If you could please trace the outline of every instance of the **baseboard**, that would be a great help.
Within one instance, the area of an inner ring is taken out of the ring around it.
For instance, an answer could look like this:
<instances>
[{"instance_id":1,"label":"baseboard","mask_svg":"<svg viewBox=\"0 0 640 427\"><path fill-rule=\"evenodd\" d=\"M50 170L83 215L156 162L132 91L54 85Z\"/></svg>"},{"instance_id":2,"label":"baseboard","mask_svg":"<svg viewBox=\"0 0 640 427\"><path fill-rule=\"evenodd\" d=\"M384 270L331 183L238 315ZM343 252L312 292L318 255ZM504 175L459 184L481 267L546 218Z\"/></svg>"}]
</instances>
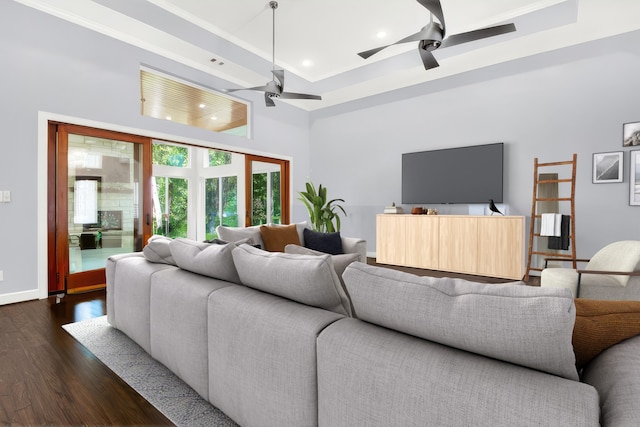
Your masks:
<instances>
[{"instance_id":1,"label":"baseboard","mask_svg":"<svg viewBox=\"0 0 640 427\"><path fill-rule=\"evenodd\" d=\"M4 294L0 295L0 305L12 304L15 303L22 302L39 299L39 293L38 289L35 289L27 291L12 293Z\"/></svg>"}]
</instances>

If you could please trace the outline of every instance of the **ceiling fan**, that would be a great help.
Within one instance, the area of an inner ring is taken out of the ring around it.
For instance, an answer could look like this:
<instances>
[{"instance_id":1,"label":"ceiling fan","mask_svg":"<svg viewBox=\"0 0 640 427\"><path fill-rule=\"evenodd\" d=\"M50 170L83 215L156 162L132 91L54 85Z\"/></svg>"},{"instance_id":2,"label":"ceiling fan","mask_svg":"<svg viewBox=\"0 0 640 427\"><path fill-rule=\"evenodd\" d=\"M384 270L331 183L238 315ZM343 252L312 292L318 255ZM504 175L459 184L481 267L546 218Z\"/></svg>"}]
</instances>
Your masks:
<instances>
[{"instance_id":1,"label":"ceiling fan","mask_svg":"<svg viewBox=\"0 0 640 427\"><path fill-rule=\"evenodd\" d=\"M425 70L428 70L440 66L432 53L435 49L448 47L481 39L495 36L515 31L516 29L513 23L495 26L452 35L445 38L445 22L440 0L417 0L419 4L426 8L430 13L430 22L418 32L402 39L392 44L384 46L358 53L362 58L366 59L384 49L391 46L408 42L418 41L418 48ZM433 20L434 14L439 23Z\"/></svg>"},{"instance_id":2,"label":"ceiling fan","mask_svg":"<svg viewBox=\"0 0 640 427\"><path fill-rule=\"evenodd\" d=\"M287 92L284 91L284 70L280 69L276 69L275 62L275 11L278 6L278 1L270 1L269 4L273 12L273 38L272 49L273 55L272 59L273 67L272 69L273 79L264 86L236 89L229 89L225 92L232 92L242 90L264 91L265 101L267 107L271 107L276 106L272 98L293 99L301 99L322 100L321 96L315 95Z\"/></svg>"}]
</instances>

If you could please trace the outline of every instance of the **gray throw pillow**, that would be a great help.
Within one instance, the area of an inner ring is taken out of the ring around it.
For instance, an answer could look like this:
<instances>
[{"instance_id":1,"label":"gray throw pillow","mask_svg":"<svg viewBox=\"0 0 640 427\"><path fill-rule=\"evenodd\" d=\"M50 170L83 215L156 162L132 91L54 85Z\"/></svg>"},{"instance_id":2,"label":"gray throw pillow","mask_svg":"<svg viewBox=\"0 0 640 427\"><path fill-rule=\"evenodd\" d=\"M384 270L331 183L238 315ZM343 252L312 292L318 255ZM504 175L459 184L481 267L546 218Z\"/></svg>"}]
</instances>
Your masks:
<instances>
[{"instance_id":1,"label":"gray throw pillow","mask_svg":"<svg viewBox=\"0 0 640 427\"><path fill-rule=\"evenodd\" d=\"M232 255L242 284L252 288L293 300L307 305L321 308L351 317L351 307L347 296L334 269L330 255L302 255L263 251L246 244L234 248Z\"/></svg>"},{"instance_id":2,"label":"gray throw pillow","mask_svg":"<svg viewBox=\"0 0 640 427\"><path fill-rule=\"evenodd\" d=\"M343 277L359 319L375 324L459 349L524 366L574 380L578 380L572 343L572 337L576 311L571 291L567 289L555 289L527 286L519 282L508 284L493 284L477 283L459 279L423 277L385 268L371 266L361 263L354 263L348 266Z\"/></svg>"},{"instance_id":3,"label":"gray throw pillow","mask_svg":"<svg viewBox=\"0 0 640 427\"><path fill-rule=\"evenodd\" d=\"M351 302L350 297L342 276L346 268L353 262L358 262L361 256L357 253L349 253L347 254L331 255L332 264L350 304L353 317L358 317ZM320 256L328 254L293 244L288 244L283 252L292 254Z\"/></svg>"},{"instance_id":4,"label":"gray throw pillow","mask_svg":"<svg viewBox=\"0 0 640 427\"><path fill-rule=\"evenodd\" d=\"M264 244L261 235L260 226L242 227L230 227L221 225L216 227L216 231L220 239L229 242L237 242L246 239L251 239L250 244L257 245L264 249Z\"/></svg>"},{"instance_id":5,"label":"gray throw pillow","mask_svg":"<svg viewBox=\"0 0 640 427\"><path fill-rule=\"evenodd\" d=\"M177 266L182 269L203 275L235 283L240 283L239 277L234 264L232 256L232 251L236 246L235 242L223 245L203 243L188 239L182 238L176 238L169 245L171 252Z\"/></svg>"},{"instance_id":6,"label":"gray throw pillow","mask_svg":"<svg viewBox=\"0 0 640 427\"><path fill-rule=\"evenodd\" d=\"M162 263L172 265L176 265L171 253L169 245L173 239L171 238L159 235L155 235L149 238L147 245L143 249L143 254L148 261L155 263Z\"/></svg>"}]
</instances>

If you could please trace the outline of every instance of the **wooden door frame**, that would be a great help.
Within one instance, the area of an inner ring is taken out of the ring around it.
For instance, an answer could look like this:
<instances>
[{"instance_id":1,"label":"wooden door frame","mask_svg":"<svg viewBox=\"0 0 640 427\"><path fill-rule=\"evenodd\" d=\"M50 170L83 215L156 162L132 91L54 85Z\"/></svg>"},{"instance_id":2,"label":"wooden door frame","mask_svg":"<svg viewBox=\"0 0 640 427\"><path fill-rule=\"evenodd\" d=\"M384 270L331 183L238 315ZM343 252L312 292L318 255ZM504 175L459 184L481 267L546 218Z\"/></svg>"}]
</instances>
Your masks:
<instances>
[{"instance_id":1,"label":"wooden door frame","mask_svg":"<svg viewBox=\"0 0 640 427\"><path fill-rule=\"evenodd\" d=\"M245 154L245 226L251 226L252 192L252 170L251 163L255 161L276 164L280 165L281 177L280 176L281 212L281 224L290 224L290 162L286 160L250 154Z\"/></svg>"},{"instance_id":2,"label":"wooden door frame","mask_svg":"<svg viewBox=\"0 0 640 427\"><path fill-rule=\"evenodd\" d=\"M48 256L47 265L48 293L53 294L66 293L67 289L66 285L69 266L68 223L67 215L68 197L67 181L68 177L66 146L62 150L58 143L60 133L84 135L107 139L121 140L142 145L141 163L142 167L142 188L144 189L141 212L142 216L142 242L146 241L151 235L151 229L150 218L152 206L151 182L152 174L152 155L151 148L152 138L143 136L91 127L54 121L48 121L47 178L47 240ZM102 283L106 282L104 268L81 273L88 279ZM58 221L59 215L65 215L64 221Z\"/></svg>"}]
</instances>

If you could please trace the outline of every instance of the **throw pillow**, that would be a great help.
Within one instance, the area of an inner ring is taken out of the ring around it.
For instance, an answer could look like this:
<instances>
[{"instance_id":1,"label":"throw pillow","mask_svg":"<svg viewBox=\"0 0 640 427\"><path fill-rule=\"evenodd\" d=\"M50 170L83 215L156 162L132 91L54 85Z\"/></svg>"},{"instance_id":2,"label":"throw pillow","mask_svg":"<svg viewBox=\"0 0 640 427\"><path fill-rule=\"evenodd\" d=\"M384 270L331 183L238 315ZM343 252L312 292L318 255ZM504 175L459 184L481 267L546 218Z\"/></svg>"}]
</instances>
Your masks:
<instances>
[{"instance_id":1,"label":"throw pillow","mask_svg":"<svg viewBox=\"0 0 640 427\"><path fill-rule=\"evenodd\" d=\"M296 225L296 229L299 237L300 245L304 245L304 237L303 233L304 229L308 228L308 224L307 221L303 221L301 222L293 223ZM283 226L283 224L270 223L266 225L273 226Z\"/></svg>"},{"instance_id":2,"label":"throw pillow","mask_svg":"<svg viewBox=\"0 0 640 427\"><path fill-rule=\"evenodd\" d=\"M311 306L325 309L351 317L351 306L333 267L331 257L326 254L321 256L289 254L276 252L267 252L245 244L239 246L233 250L232 255L242 284L249 287L296 301Z\"/></svg>"},{"instance_id":3,"label":"throw pillow","mask_svg":"<svg viewBox=\"0 0 640 427\"><path fill-rule=\"evenodd\" d=\"M594 358L604 350L624 340L640 334L640 301L621 301L593 300L580 298L575 299L576 317L572 341L576 358L576 365L578 369L582 369Z\"/></svg>"},{"instance_id":4,"label":"throw pillow","mask_svg":"<svg viewBox=\"0 0 640 427\"><path fill-rule=\"evenodd\" d=\"M171 238L159 235L155 235L148 239L147 245L143 249L143 253L147 260L154 263L162 263L172 265L176 265L171 253L169 245L172 240Z\"/></svg>"},{"instance_id":5,"label":"throw pillow","mask_svg":"<svg viewBox=\"0 0 640 427\"><path fill-rule=\"evenodd\" d=\"M348 299L351 307L353 317L357 317L349 296L344 280L342 276L347 267L353 262L359 261L360 257L359 253L349 253L347 254L331 255L332 263L335 271L339 279L345 293ZM293 244L288 244L285 248L284 252L293 254L323 256L327 254L317 251L301 246Z\"/></svg>"},{"instance_id":6,"label":"throw pillow","mask_svg":"<svg viewBox=\"0 0 640 427\"><path fill-rule=\"evenodd\" d=\"M270 252L284 252L284 249L287 244L295 244L299 245L300 241L298 235L295 223L290 225L278 225L270 226L264 225L260 226L260 231L264 245L263 249Z\"/></svg>"},{"instance_id":7,"label":"throw pillow","mask_svg":"<svg viewBox=\"0 0 640 427\"><path fill-rule=\"evenodd\" d=\"M220 239L229 242L237 242L247 238L251 239L251 244L258 245L262 248L264 247L259 226L254 226L242 228L243 227L230 227L221 225L216 227L216 231Z\"/></svg>"},{"instance_id":8,"label":"throw pillow","mask_svg":"<svg viewBox=\"0 0 640 427\"><path fill-rule=\"evenodd\" d=\"M304 229L303 233L304 235L304 246L310 249L334 255L340 254L344 253L341 239L340 232L326 233L317 232L309 229Z\"/></svg>"},{"instance_id":9,"label":"throw pillow","mask_svg":"<svg viewBox=\"0 0 640 427\"><path fill-rule=\"evenodd\" d=\"M549 373L573 380L579 379L571 340L575 317L575 307L570 290L527 286L520 282L505 284L488 284L450 278L421 277L395 270L358 263L351 263L342 274L358 318L364 321L452 347Z\"/></svg>"},{"instance_id":10,"label":"throw pillow","mask_svg":"<svg viewBox=\"0 0 640 427\"><path fill-rule=\"evenodd\" d=\"M223 245L203 243L183 238L175 238L169 245L173 257L177 266L182 269L203 275L235 283L240 283L239 277L232 256L232 252L236 247L237 243L231 243Z\"/></svg>"}]
</instances>

